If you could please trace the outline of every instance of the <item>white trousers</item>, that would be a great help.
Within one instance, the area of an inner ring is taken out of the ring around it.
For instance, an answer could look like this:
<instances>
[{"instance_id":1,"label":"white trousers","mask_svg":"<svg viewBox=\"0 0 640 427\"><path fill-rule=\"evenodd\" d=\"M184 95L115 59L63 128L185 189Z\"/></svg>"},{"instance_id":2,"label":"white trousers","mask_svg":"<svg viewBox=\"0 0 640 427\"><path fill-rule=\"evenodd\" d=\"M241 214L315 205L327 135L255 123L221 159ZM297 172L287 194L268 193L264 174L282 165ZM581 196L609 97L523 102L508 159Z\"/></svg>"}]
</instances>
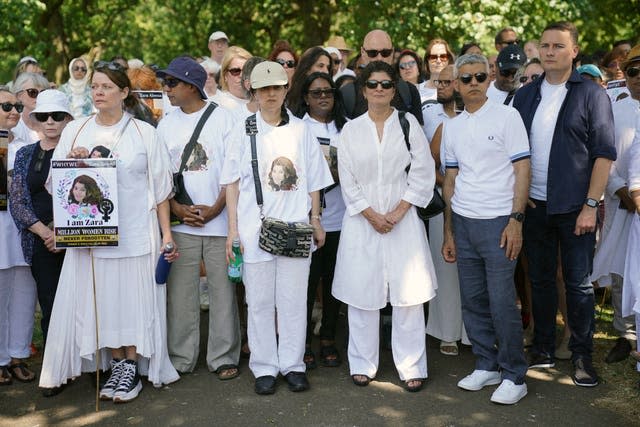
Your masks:
<instances>
[{"instance_id":1,"label":"white trousers","mask_svg":"<svg viewBox=\"0 0 640 427\"><path fill-rule=\"evenodd\" d=\"M417 305L402 307L394 306L392 312L392 353L396 368L402 381L427 378L426 338L424 332L424 315L422 303ZM351 375L365 375L371 378L375 377L378 369L379 357L379 310L362 310L352 306L348 306L349 337L348 354Z\"/></svg>"},{"instance_id":2,"label":"white trousers","mask_svg":"<svg viewBox=\"0 0 640 427\"><path fill-rule=\"evenodd\" d=\"M34 315L37 295L36 284L29 267L25 266L19 266L6 269L0 269L0 366L8 365L12 358L28 358L30 354L30 346L34 324Z\"/></svg>"},{"instance_id":3,"label":"white trousers","mask_svg":"<svg viewBox=\"0 0 640 427\"><path fill-rule=\"evenodd\" d=\"M305 347L306 325L306 303L310 258L293 258L277 256L272 260L260 263L248 263L244 264L243 281L245 286L248 309L248 324L247 329L248 341L251 352L249 367L256 378L267 375L276 376L280 373L284 375L290 372L305 372L305 365L303 359Z\"/></svg>"}]
</instances>

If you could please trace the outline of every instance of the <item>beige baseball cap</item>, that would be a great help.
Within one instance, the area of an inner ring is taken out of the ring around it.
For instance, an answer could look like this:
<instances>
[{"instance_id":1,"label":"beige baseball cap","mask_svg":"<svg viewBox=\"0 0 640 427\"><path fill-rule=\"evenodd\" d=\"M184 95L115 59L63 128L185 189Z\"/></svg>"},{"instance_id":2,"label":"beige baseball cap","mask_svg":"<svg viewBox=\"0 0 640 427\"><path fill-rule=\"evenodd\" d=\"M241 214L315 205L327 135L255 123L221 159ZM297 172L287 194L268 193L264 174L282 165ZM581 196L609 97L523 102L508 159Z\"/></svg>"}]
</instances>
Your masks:
<instances>
[{"instance_id":1,"label":"beige baseball cap","mask_svg":"<svg viewBox=\"0 0 640 427\"><path fill-rule=\"evenodd\" d=\"M257 89L270 86L283 86L288 84L288 80L287 73L281 65L272 61L265 61L255 66L251 73L250 80L252 89Z\"/></svg>"}]
</instances>

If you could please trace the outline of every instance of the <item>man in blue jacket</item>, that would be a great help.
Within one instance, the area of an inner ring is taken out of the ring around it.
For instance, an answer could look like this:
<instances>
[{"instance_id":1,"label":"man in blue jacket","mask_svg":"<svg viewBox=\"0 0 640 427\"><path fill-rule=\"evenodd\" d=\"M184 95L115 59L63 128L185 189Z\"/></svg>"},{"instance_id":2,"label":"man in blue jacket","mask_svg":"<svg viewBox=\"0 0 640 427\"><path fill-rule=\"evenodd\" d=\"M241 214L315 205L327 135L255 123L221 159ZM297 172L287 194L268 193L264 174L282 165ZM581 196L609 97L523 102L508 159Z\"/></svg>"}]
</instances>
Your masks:
<instances>
[{"instance_id":1,"label":"man in blue jacket","mask_svg":"<svg viewBox=\"0 0 640 427\"><path fill-rule=\"evenodd\" d=\"M535 321L533 349L530 354L529 368L554 367L555 320L557 308L556 273L559 249L567 297L569 324L572 334L569 344L574 368L573 380L576 385L590 387L598 385L597 375L592 364L594 317L594 293L589 278L592 267L598 204L606 185L611 164L616 157L612 111L609 99L601 87L581 77L573 68L573 61L578 53L578 33L575 25L569 22L561 22L548 25L542 33L540 47L541 61L546 74L516 93L513 106L520 112L530 138L532 177L524 227L524 244L529 262L529 272L532 285L533 314Z\"/></svg>"}]
</instances>

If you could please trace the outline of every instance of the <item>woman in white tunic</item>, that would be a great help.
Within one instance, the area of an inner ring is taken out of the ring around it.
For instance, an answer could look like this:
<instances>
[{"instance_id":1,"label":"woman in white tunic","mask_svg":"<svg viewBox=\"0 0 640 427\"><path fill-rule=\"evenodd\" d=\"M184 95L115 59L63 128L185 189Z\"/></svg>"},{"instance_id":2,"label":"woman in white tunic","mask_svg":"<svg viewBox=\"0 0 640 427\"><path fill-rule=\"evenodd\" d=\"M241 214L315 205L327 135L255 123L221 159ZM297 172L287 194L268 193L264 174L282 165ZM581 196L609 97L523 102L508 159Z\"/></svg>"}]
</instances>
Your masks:
<instances>
[{"instance_id":1,"label":"woman in white tunic","mask_svg":"<svg viewBox=\"0 0 640 427\"><path fill-rule=\"evenodd\" d=\"M96 349L101 350L101 370L111 365L111 375L100 391L101 399L125 402L136 398L142 386L139 374L146 375L155 386L175 381L180 378L168 359L166 343L165 288L154 283L153 273L160 247L173 242L169 222L168 200L172 186L166 148L156 140L155 129L124 112L123 106L136 101L130 91L130 82L123 68L117 64L98 62L92 81L92 97L99 114L86 119L75 120L66 127L53 155L54 159L87 158L94 147L102 146L102 152L117 160L117 170L119 222L119 247L84 249L68 249L63 266L53 309L40 382L42 388L57 388L84 371L96 370ZM174 251L166 257L171 262L178 254ZM97 337L94 305L94 297L97 307ZM95 297L92 291L95 276Z\"/></svg>"},{"instance_id":2,"label":"woman in white tunic","mask_svg":"<svg viewBox=\"0 0 640 427\"><path fill-rule=\"evenodd\" d=\"M314 237L319 247L324 244L325 233L320 222L320 190L332 184L330 172L317 142L300 119L290 116L283 107L288 79L284 68L278 63L266 61L255 66L251 74L251 85L259 105L259 111L255 114L257 167L263 199L263 213L258 207L252 166L251 139L246 133L245 122L239 123L230 136L221 182L226 185L228 224L227 257L233 260L232 243L235 238L240 239L244 263L243 279L248 307L248 338L251 351L249 366L256 379L255 390L257 394L271 394L275 392L276 377L280 372L285 378L291 391L303 391L309 388L303 357L305 345L307 283L309 272L310 258L296 258L270 254L259 247L259 235L261 224L261 214L288 222L310 222L314 229Z\"/></svg>"},{"instance_id":3,"label":"woman in white tunic","mask_svg":"<svg viewBox=\"0 0 640 427\"><path fill-rule=\"evenodd\" d=\"M434 162L427 148L427 141L417 120L410 114L405 115L410 125L409 138L411 152L407 149L398 114L390 105L395 89L396 73L391 66L378 60L369 64L362 73L363 93L368 103L368 112L345 125L339 139L340 150L338 168L343 195L347 210L344 217L333 287L333 296L349 305L349 335L348 356L352 378L356 385L367 385L378 370L379 310L389 302L393 305L392 324L392 348L395 364L406 390L419 391L427 374L424 313L422 304L434 297L437 284L424 226L416 214L416 206L426 206L432 198L435 179ZM406 167L411 164L407 175Z\"/></svg>"}]
</instances>

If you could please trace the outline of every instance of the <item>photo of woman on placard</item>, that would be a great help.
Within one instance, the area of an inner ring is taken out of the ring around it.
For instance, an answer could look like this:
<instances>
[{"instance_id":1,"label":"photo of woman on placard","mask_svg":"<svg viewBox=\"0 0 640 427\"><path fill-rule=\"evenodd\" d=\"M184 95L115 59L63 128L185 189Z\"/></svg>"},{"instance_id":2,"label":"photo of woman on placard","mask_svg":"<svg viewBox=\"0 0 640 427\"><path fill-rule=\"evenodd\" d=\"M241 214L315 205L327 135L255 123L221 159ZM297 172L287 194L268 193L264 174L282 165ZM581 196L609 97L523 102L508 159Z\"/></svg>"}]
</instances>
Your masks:
<instances>
[{"instance_id":1,"label":"photo of woman on placard","mask_svg":"<svg viewBox=\"0 0 640 427\"><path fill-rule=\"evenodd\" d=\"M95 180L87 175L80 175L75 178L69 192L68 201L69 204L86 205L98 205L103 197L102 193Z\"/></svg>"}]
</instances>

